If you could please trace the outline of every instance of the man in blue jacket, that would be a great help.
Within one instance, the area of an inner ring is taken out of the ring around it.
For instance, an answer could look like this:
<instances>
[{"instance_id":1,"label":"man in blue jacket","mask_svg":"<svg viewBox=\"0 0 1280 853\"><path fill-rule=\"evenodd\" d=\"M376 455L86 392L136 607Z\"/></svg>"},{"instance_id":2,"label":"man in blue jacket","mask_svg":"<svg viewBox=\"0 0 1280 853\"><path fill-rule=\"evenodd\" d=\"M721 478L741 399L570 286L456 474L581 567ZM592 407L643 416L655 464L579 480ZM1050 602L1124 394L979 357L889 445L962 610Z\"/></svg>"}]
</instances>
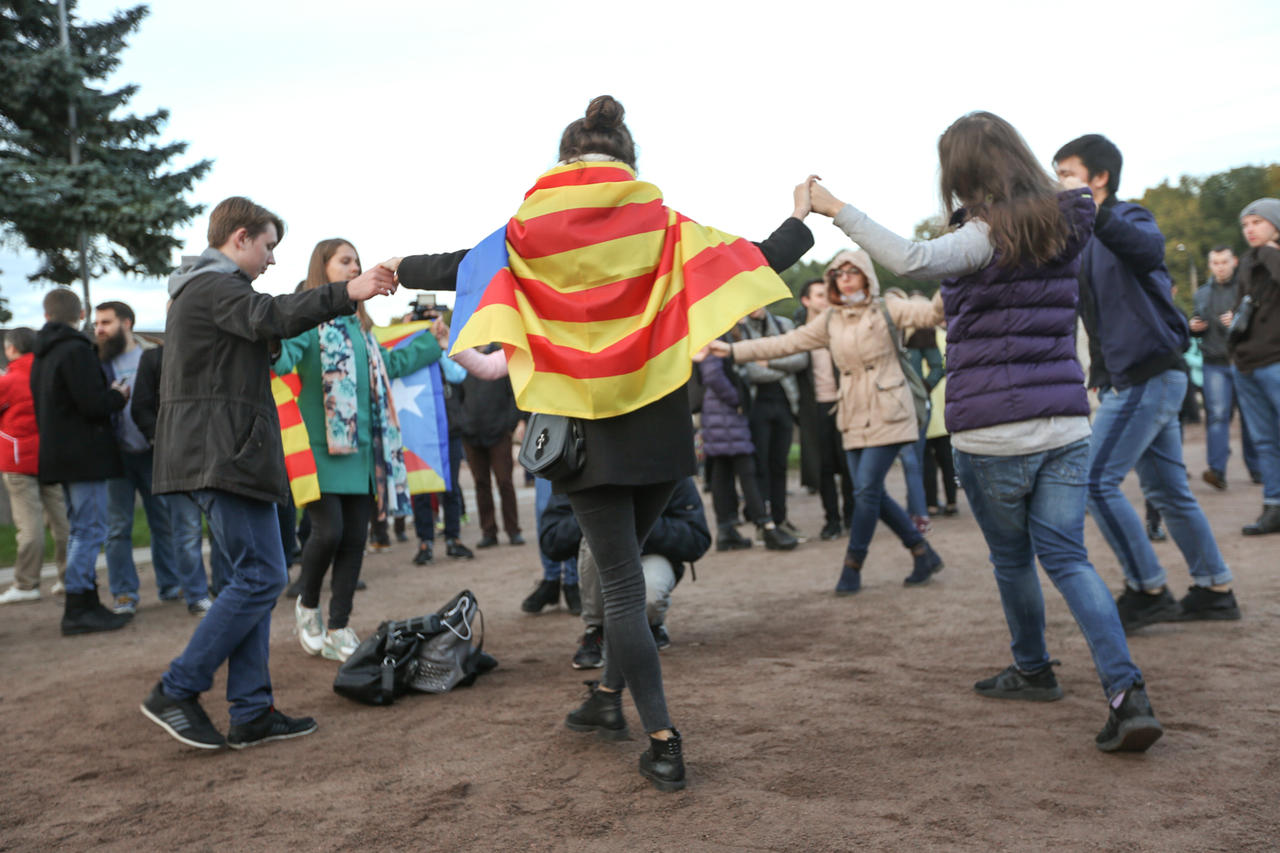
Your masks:
<instances>
[{"instance_id":1,"label":"man in blue jacket","mask_svg":"<svg viewBox=\"0 0 1280 853\"><path fill-rule=\"evenodd\" d=\"M1088 473L1089 510L1123 567L1127 586L1116 602L1126 631L1156 622L1198 619L1240 619L1240 612L1230 586L1232 576L1221 555L1208 522L1188 486L1178 417L1189 381L1181 362L1189 341L1188 322L1172 302L1170 277L1164 263L1165 241L1150 212L1139 205L1116 200L1122 162L1120 150L1104 136L1089 133L1063 146L1053 158L1059 177L1075 177L1087 183L1098 206L1094 235L1083 252L1080 276L1081 311L1094 355L1103 361L1092 370L1090 384L1098 387L1100 406L1095 417ZM1168 591L1166 574L1146 536L1142 520L1120 490L1121 481L1136 467L1145 497L1156 506L1188 564L1194 585L1180 602Z\"/></svg>"}]
</instances>

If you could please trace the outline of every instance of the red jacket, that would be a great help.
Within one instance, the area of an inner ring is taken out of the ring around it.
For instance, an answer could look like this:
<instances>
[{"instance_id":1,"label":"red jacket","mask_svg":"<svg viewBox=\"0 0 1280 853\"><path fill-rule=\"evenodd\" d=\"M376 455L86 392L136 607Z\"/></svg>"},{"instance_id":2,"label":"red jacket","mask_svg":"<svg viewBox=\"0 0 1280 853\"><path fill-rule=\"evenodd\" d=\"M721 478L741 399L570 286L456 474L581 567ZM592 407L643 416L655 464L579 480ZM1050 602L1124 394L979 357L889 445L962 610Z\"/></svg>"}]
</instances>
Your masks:
<instances>
[{"instance_id":1,"label":"red jacket","mask_svg":"<svg viewBox=\"0 0 1280 853\"><path fill-rule=\"evenodd\" d=\"M0 379L0 472L17 473L35 476L38 472L38 445L39 441L32 392L30 386L30 375L34 354L27 353L10 363L7 371Z\"/></svg>"}]
</instances>

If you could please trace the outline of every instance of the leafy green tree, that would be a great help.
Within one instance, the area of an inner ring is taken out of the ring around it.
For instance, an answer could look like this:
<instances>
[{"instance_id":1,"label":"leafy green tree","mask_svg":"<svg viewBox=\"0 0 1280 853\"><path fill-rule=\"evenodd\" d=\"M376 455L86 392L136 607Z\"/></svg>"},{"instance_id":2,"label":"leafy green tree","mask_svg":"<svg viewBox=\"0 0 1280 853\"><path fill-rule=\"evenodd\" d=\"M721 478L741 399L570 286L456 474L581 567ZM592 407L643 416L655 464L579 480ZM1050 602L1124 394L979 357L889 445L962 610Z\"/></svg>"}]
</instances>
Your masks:
<instances>
[{"instance_id":1,"label":"leafy green tree","mask_svg":"<svg viewBox=\"0 0 1280 853\"><path fill-rule=\"evenodd\" d=\"M157 144L154 139L168 119L167 109L141 117L125 111L138 86L133 84L110 90L91 84L103 82L120 64L120 54L149 11L145 4L119 11L106 21L90 22L75 19L76 0L65 0L68 18L68 46L62 47L58 4L41 0L5 0L0 7L0 187L0 234L36 253L41 263L29 279L69 285L81 277L81 234L85 235L85 297L88 301L88 279L113 270L125 274L162 275L172 268L172 252L180 245L171 232L201 212L201 207L187 203L183 197L212 164L206 159L181 170L168 167L171 160L187 151L185 142ZM79 164L70 163L73 144L78 150ZM72 131L72 110L78 130Z\"/></svg>"},{"instance_id":2,"label":"leafy green tree","mask_svg":"<svg viewBox=\"0 0 1280 853\"><path fill-rule=\"evenodd\" d=\"M1202 177L1183 175L1174 184L1167 180L1145 191L1138 201L1152 212L1166 239L1165 259L1175 286L1175 301L1187 313L1191 312L1194 287L1204 283L1207 276L1207 253L1216 246L1227 245L1240 252L1245 248L1239 225L1239 212L1250 202L1263 196L1280 197L1280 163L1266 166L1243 166Z\"/></svg>"}]
</instances>

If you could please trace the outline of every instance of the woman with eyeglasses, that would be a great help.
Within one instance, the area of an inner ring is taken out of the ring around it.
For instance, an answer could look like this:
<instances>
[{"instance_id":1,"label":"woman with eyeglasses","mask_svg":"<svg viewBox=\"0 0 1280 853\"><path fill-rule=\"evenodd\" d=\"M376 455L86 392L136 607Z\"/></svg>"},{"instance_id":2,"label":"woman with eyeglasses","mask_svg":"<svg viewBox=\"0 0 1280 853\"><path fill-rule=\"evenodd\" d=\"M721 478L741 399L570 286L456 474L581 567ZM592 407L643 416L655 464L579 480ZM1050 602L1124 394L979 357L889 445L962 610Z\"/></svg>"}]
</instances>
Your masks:
<instances>
[{"instance_id":1,"label":"woman with eyeglasses","mask_svg":"<svg viewBox=\"0 0 1280 853\"><path fill-rule=\"evenodd\" d=\"M912 393L898 359L896 332L886 322L886 311L897 329L935 324L941 306L921 298L880 297L878 279L867 252L845 250L838 253L825 270L830 308L803 327L783 335L731 343L716 341L710 345L711 353L739 363L782 356L801 351L828 348L837 371L840 395L837 405L837 420L853 485L854 505L849 542L835 590L837 595L851 595L861 590L861 573L877 520L884 521L912 555L913 567L903 584L910 586L925 584L944 564L904 509L885 490L885 477L902 448L917 441L919 430Z\"/></svg>"}]
</instances>

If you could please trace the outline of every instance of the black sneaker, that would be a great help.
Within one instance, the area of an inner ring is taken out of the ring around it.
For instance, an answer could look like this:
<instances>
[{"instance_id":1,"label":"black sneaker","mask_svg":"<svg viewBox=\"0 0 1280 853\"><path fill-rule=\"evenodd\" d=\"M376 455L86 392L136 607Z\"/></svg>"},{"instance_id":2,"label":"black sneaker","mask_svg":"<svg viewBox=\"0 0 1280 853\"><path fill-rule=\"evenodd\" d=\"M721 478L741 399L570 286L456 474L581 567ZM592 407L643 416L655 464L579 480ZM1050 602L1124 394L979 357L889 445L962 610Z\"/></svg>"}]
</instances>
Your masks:
<instances>
[{"instance_id":1,"label":"black sneaker","mask_svg":"<svg viewBox=\"0 0 1280 853\"><path fill-rule=\"evenodd\" d=\"M309 735L317 730L317 722L311 717L291 718L272 707L250 723L234 724L230 727L227 738L227 744L234 749L240 749L272 741L288 739Z\"/></svg>"},{"instance_id":2,"label":"black sneaker","mask_svg":"<svg viewBox=\"0 0 1280 853\"><path fill-rule=\"evenodd\" d=\"M775 525L771 527L761 526L759 529L766 548L770 550L778 550L785 551L794 550L799 543L797 539L782 528Z\"/></svg>"},{"instance_id":3,"label":"black sneaker","mask_svg":"<svg viewBox=\"0 0 1280 853\"><path fill-rule=\"evenodd\" d=\"M491 536L485 535L477 543L476 547L481 549L493 547L499 544L498 540L496 536Z\"/></svg>"},{"instance_id":4,"label":"black sneaker","mask_svg":"<svg viewBox=\"0 0 1280 853\"><path fill-rule=\"evenodd\" d=\"M717 551L726 551L748 549L752 547L752 540L741 535L733 525L720 525L716 545Z\"/></svg>"},{"instance_id":5,"label":"black sneaker","mask_svg":"<svg viewBox=\"0 0 1280 853\"><path fill-rule=\"evenodd\" d=\"M828 522L820 532L820 540L824 541L828 541L842 537L842 528L840 522Z\"/></svg>"},{"instance_id":6,"label":"black sneaker","mask_svg":"<svg viewBox=\"0 0 1280 853\"><path fill-rule=\"evenodd\" d=\"M579 670L599 668L603 667L603 636L600 626L588 626L582 638L581 645L572 658L572 667Z\"/></svg>"},{"instance_id":7,"label":"black sneaker","mask_svg":"<svg viewBox=\"0 0 1280 853\"><path fill-rule=\"evenodd\" d=\"M583 683L589 688L589 696L580 706L566 716L565 724L570 730L580 732L596 732L602 739L614 741L629 739L626 721L621 710L621 693L605 691L599 688L599 682L588 681Z\"/></svg>"},{"instance_id":8,"label":"black sneaker","mask_svg":"<svg viewBox=\"0 0 1280 853\"><path fill-rule=\"evenodd\" d=\"M656 625L651 625L650 628L656 646L658 650L663 650L667 648L672 644L667 630L663 624Z\"/></svg>"},{"instance_id":9,"label":"black sneaker","mask_svg":"<svg viewBox=\"0 0 1280 853\"><path fill-rule=\"evenodd\" d=\"M1205 587L1194 586L1189 588L1188 593L1179 601L1180 619L1184 621L1205 620L1226 620L1231 621L1241 619L1241 613L1232 591L1217 592Z\"/></svg>"},{"instance_id":10,"label":"black sneaker","mask_svg":"<svg viewBox=\"0 0 1280 853\"><path fill-rule=\"evenodd\" d=\"M174 699L163 693L162 682L158 682L140 707L143 714L179 742L199 749L219 749L227 745L227 740L214 726L195 697L188 699Z\"/></svg>"},{"instance_id":11,"label":"black sneaker","mask_svg":"<svg viewBox=\"0 0 1280 853\"><path fill-rule=\"evenodd\" d=\"M433 543L430 541L420 541L417 552L412 560L412 564L421 566L431 563L433 559Z\"/></svg>"},{"instance_id":12,"label":"black sneaker","mask_svg":"<svg viewBox=\"0 0 1280 853\"><path fill-rule=\"evenodd\" d=\"M527 543L526 541L520 533L516 533L509 536L510 545L515 546L521 546Z\"/></svg>"},{"instance_id":13,"label":"black sneaker","mask_svg":"<svg viewBox=\"0 0 1280 853\"><path fill-rule=\"evenodd\" d=\"M1146 750L1162 736L1163 728L1154 715L1142 682L1137 682L1121 694L1119 704L1113 699L1109 706L1108 722L1096 737L1095 742L1098 749L1105 752L1122 751L1141 752Z\"/></svg>"},{"instance_id":14,"label":"black sneaker","mask_svg":"<svg viewBox=\"0 0 1280 853\"><path fill-rule=\"evenodd\" d=\"M1042 702L1054 701L1062 698L1063 692L1053 672L1053 666L1059 664L1055 659L1037 672L1025 673L1019 670L1014 664L995 676L974 683L974 690L981 695L992 698Z\"/></svg>"},{"instance_id":15,"label":"black sneaker","mask_svg":"<svg viewBox=\"0 0 1280 853\"><path fill-rule=\"evenodd\" d=\"M461 558L470 559L474 558L474 553L464 545L455 539L449 539L446 544L446 556L453 558Z\"/></svg>"},{"instance_id":16,"label":"black sneaker","mask_svg":"<svg viewBox=\"0 0 1280 853\"><path fill-rule=\"evenodd\" d=\"M1168 536L1160 521L1156 520L1146 522L1146 532L1148 539L1152 542L1159 542L1167 540Z\"/></svg>"},{"instance_id":17,"label":"black sneaker","mask_svg":"<svg viewBox=\"0 0 1280 853\"><path fill-rule=\"evenodd\" d=\"M1179 621L1181 612L1178 603L1166 587L1157 595L1127 589L1116 599L1116 607L1123 627L1126 633L1159 622Z\"/></svg>"},{"instance_id":18,"label":"black sneaker","mask_svg":"<svg viewBox=\"0 0 1280 853\"><path fill-rule=\"evenodd\" d=\"M554 606L560 598L560 581L543 579L531 594L522 601L521 608L526 613L538 613L546 606Z\"/></svg>"}]
</instances>

